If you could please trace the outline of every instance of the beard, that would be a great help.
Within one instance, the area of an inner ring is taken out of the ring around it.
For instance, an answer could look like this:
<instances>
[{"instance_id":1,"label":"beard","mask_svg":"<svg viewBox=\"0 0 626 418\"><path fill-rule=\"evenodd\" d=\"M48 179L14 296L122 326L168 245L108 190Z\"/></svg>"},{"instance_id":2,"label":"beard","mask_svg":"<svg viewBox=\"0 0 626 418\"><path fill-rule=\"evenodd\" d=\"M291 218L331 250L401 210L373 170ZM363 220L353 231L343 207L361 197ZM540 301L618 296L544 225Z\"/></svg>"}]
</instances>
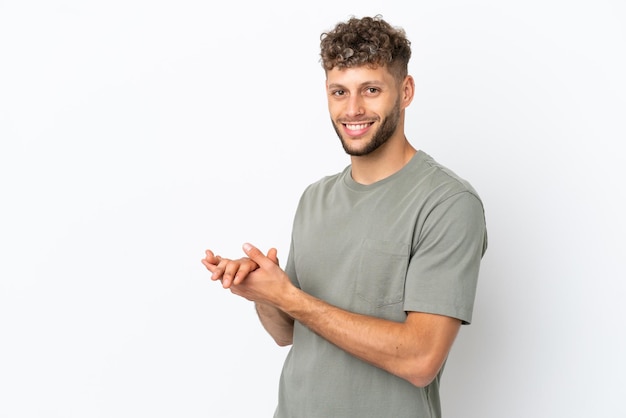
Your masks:
<instances>
[{"instance_id":1,"label":"beard","mask_svg":"<svg viewBox=\"0 0 626 418\"><path fill-rule=\"evenodd\" d=\"M401 110L400 107L400 101L398 100L389 114L384 117L380 125L369 142L361 149L350 147L350 140L343 137L340 129L336 123L331 119L332 125L339 138L346 153L351 156L364 156L373 152L386 143L396 130L399 122Z\"/></svg>"}]
</instances>

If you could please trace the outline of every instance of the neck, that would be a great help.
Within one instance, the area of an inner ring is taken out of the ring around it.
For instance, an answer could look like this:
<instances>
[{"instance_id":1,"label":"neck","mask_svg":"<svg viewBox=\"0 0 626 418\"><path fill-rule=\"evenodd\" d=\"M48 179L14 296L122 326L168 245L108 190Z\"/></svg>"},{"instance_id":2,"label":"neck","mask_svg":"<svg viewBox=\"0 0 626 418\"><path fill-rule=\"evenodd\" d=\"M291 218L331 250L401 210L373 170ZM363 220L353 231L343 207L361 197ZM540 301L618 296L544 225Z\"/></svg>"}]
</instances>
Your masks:
<instances>
[{"instance_id":1,"label":"neck","mask_svg":"<svg viewBox=\"0 0 626 418\"><path fill-rule=\"evenodd\" d=\"M403 134L402 137L394 141L390 140L370 154L363 156L351 156L351 162L352 178L358 183L366 185L372 184L386 178L402 169L411 159L415 155L417 151L408 141Z\"/></svg>"}]
</instances>

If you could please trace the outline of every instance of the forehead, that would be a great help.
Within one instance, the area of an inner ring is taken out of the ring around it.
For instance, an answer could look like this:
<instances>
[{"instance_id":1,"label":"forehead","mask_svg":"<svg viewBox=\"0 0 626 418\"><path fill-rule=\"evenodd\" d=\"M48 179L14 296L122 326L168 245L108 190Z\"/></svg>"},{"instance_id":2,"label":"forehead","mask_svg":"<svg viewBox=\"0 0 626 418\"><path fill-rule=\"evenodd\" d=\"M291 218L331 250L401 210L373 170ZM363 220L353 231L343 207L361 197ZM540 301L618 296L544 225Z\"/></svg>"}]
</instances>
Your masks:
<instances>
[{"instance_id":1,"label":"forehead","mask_svg":"<svg viewBox=\"0 0 626 418\"><path fill-rule=\"evenodd\" d=\"M343 68L340 69L336 67L326 72L326 82L327 86L338 85L345 87L360 86L368 83L393 86L394 79L386 66L379 66L374 68L366 66L359 66L361 67Z\"/></svg>"}]
</instances>

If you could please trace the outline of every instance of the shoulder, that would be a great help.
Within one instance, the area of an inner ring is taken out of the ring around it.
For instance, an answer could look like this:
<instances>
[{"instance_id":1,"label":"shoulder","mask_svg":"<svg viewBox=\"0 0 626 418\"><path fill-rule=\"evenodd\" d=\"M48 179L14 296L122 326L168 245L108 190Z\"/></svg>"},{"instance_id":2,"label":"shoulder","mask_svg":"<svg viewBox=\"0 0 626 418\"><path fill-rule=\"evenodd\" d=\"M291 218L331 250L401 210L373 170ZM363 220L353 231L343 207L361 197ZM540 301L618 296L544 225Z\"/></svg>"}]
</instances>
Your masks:
<instances>
[{"instance_id":1,"label":"shoulder","mask_svg":"<svg viewBox=\"0 0 626 418\"><path fill-rule=\"evenodd\" d=\"M467 195L471 200L475 199L482 204L480 197L474 187L465 179L449 168L441 164L428 154L421 150L416 156L414 163L411 168L411 181L416 188L420 188L423 192L427 194L429 199L439 202L446 200L456 195L461 194Z\"/></svg>"},{"instance_id":2,"label":"shoulder","mask_svg":"<svg viewBox=\"0 0 626 418\"><path fill-rule=\"evenodd\" d=\"M346 174L349 175L350 171L350 166L347 166L343 171L330 175L325 176L314 182L308 185L303 191L301 199L327 194L341 183L342 179Z\"/></svg>"},{"instance_id":3,"label":"shoulder","mask_svg":"<svg viewBox=\"0 0 626 418\"><path fill-rule=\"evenodd\" d=\"M428 190L425 204L427 216L426 224L434 228L443 228L442 230L454 231L453 237L475 237L478 244L482 243L481 250L483 255L487 247L487 238L485 212L482 200L472 185L466 180L448 168L440 164L425 153L423 160L422 177L428 186L424 187Z\"/></svg>"}]
</instances>

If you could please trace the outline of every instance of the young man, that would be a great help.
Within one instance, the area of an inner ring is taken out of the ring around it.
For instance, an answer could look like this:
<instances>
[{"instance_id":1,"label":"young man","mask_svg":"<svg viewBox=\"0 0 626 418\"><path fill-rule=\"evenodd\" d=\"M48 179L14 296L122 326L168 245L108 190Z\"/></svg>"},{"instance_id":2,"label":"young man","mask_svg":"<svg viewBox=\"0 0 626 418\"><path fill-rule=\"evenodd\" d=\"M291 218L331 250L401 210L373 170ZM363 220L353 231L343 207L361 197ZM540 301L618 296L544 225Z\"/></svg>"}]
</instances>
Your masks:
<instances>
[{"instance_id":1,"label":"young man","mask_svg":"<svg viewBox=\"0 0 626 418\"><path fill-rule=\"evenodd\" d=\"M290 252L284 272L279 266L275 248L265 255L248 243L243 246L246 257L236 260L218 257L208 249L203 263L212 273L212 277L235 294L254 301L262 324L279 345L292 345L283 368L275 417L287 418L372 417L440 417L439 383L443 366L461 325L470 323L479 268L487 243L482 201L470 185L422 151L418 151L408 142L404 132L405 110L414 97L414 80L407 72L411 49L403 29L394 28L378 17L345 21L321 37L321 59L325 70L329 112L334 127L352 163L341 173L321 179L304 190L294 220Z\"/></svg>"}]
</instances>

